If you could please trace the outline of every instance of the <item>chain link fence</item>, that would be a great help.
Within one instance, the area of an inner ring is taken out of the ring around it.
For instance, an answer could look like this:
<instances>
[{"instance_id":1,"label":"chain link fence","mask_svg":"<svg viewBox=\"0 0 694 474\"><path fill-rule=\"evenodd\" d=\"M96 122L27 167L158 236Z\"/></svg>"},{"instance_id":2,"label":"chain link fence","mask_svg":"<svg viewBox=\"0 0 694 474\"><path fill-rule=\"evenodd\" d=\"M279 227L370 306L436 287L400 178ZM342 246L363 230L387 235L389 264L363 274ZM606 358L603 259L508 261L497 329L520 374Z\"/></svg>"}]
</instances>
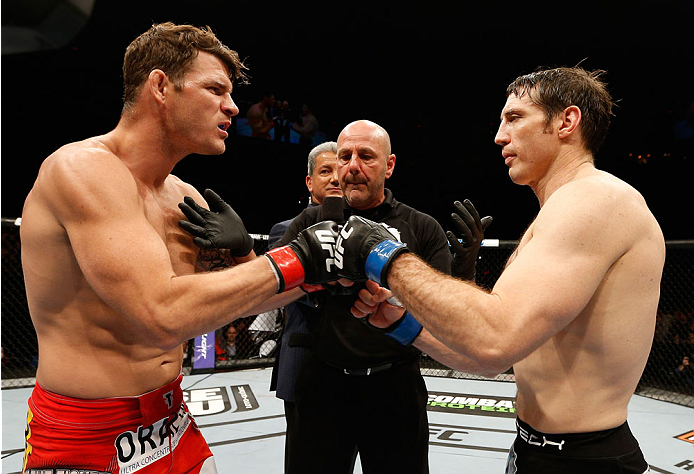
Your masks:
<instances>
[{"instance_id":1,"label":"chain link fence","mask_svg":"<svg viewBox=\"0 0 694 474\"><path fill-rule=\"evenodd\" d=\"M640 395L694 407L694 366L688 364L694 357L694 241L669 241L667 245L667 255L664 269L655 335L650 357L636 392ZM27 307L20 257L19 226L13 219L2 219L2 319L1 323L2 355L2 388L33 385L38 359L38 352L36 338ZM214 347L212 371L233 370L252 367L267 367L273 365L285 319L283 309L237 320L210 335L203 342L210 348ZM517 241L499 241L497 245L481 247L476 283L491 290L516 245ZM479 376L454 371L423 354L420 364L424 375L457 378L486 379ZM195 371L196 340L191 340L186 344L184 372ZM259 255L267 251L267 236L251 234L255 240L255 252ZM496 376L493 380L514 381L513 371Z\"/></svg>"},{"instance_id":2,"label":"chain link fence","mask_svg":"<svg viewBox=\"0 0 694 474\"><path fill-rule=\"evenodd\" d=\"M273 365L283 330L285 319L283 309L279 309L260 314L238 319L220 329L214 333L215 348L214 365L214 370L233 370L254 367L265 367ZM268 248L267 235L251 234L254 239L254 250L257 255L265 253ZM193 361L192 368L193 372L197 372L195 365L195 349L192 353Z\"/></svg>"}]
</instances>

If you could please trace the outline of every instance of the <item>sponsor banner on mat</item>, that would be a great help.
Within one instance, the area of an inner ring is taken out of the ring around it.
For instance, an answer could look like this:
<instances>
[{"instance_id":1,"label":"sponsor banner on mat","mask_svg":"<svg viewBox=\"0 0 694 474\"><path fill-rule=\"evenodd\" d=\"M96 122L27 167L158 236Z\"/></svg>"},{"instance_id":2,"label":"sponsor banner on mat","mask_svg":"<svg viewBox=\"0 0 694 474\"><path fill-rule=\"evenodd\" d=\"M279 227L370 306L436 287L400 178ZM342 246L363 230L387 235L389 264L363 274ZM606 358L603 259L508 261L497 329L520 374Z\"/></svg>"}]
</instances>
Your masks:
<instances>
[{"instance_id":1,"label":"sponsor banner on mat","mask_svg":"<svg viewBox=\"0 0 694 474\"><path fill-rule=\"evenodd\" d=\"M427 410L450 413L469 414L487 416L495 416L512 418L516 416L515 400L511 397L492 396L479 394L463 394L457 393L429 391L429 398L427 404Z\"/></svg>"}]
</instances>

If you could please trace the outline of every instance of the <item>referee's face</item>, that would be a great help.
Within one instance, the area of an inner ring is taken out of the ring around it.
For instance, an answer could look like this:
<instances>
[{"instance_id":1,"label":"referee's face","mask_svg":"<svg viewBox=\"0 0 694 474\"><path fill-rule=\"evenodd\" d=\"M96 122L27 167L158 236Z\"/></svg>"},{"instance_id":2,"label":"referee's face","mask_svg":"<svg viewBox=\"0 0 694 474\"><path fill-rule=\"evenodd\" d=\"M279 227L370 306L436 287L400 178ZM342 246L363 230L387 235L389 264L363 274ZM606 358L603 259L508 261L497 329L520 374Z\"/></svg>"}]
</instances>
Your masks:
<instances>
[{"instance_id":1,"label":"referee's face","mask_svg":"<svg viewBox=\"0 0 694 474\"><path fill-rule=\"evenodd\" d=\"M372 208L382 203L385 198L384 190L385 180L392 175L395 162L395 155L388 153L384 137L380 130L366 123L356 123L343 131L338 139L338 173L342 189L346 200L353 208L362 210Z\"/></svg>"}]
</instances>

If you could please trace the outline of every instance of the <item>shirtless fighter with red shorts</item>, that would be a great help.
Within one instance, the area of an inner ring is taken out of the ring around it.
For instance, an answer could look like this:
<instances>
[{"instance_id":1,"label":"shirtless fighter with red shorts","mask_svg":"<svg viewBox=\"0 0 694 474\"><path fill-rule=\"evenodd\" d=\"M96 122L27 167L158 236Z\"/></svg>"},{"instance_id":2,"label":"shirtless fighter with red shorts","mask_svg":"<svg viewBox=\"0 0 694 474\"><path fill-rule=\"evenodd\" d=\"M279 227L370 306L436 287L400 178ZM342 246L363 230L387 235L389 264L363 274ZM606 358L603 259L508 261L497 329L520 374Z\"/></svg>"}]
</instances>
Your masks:
<instances>
[{"instance_id":1,"label":"shirtless fighter with red shorts","mask_svg":"<svg viewBox=\"0 0 694 474\"><path fill-rule=\"evenodd\" d=\"M201 252L179 225L184 216L177 207L186 195L206 204L199 192L170 173L176 163L189 154L222 154L232 117L239 112L231 97L233 83L244 79L244 63L208 29L168 23L156 25L133 41L126 51L123 69L125 86L123 113L116 128L108 133L61 147L44 161L24 207L21 229L22 259L30 312L39 340L39 361L36 386L29 401L23 473L59 473L64 471L86 473L217 473L212 454L183 401L180 384L184 341L223 326L279 292L278 298L295 299L301 283L321 283L335 279L325 267L326 252L310 227L291 243L255 259L252 242L239 219L230 253ZM321 239L334 237L337 225L318 224ZM232 259L241 265L210 273L213 266Z\"/></svg>"}]
</instances>

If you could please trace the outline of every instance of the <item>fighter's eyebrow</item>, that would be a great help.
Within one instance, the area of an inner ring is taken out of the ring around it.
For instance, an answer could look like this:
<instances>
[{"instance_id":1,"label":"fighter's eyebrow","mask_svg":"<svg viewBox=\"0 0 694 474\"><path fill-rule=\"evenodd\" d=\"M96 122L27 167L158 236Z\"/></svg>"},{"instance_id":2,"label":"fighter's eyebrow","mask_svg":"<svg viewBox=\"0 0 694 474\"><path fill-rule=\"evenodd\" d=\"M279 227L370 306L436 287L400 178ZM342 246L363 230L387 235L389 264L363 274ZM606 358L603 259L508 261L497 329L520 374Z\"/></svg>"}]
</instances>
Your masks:
<instances>
[{"instance_id":1,"label":"fighter's eyebrow","mask_svg":"<svg viewBox=\"0 0 694 474\"><path fill-rule=\"evenodd\" d=\"M208 87L216 87L226 92L232 92L233 88L233 85L231 85L225 81L216 78L212 78L208 80Z\"/></svg>"},{"instance_id":2,"label":"fighter's eyebrow","mask_svg":"<svg viewBox=\"0 0 694 474\"><path fill-rule=\"evenodd\" d=\"M500 118L502 121L504 117L509 117L509 116L514 114L518 115L522 115L522 111L520 109L514 108L508 108L510 109L503 110Z\"/></svg>"}]
</instances>

